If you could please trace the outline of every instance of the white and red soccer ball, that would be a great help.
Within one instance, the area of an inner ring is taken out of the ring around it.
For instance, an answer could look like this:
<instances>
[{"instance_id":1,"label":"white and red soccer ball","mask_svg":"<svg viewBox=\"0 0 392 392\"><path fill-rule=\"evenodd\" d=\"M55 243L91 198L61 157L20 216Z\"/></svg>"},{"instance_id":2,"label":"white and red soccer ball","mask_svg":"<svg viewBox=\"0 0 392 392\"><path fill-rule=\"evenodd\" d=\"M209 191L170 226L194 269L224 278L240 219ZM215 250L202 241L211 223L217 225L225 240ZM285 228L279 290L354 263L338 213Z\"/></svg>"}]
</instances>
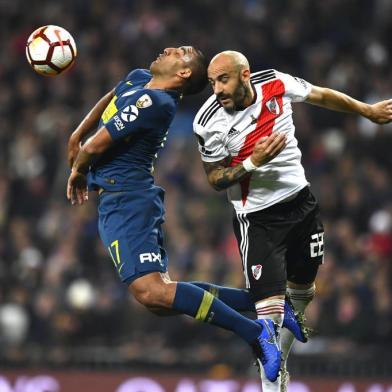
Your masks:
<instances>
[{"instance_id":1,"label":"white and red soccer ball","mask_svg":"<svg viewBox=\"0 0 392 392\"><path fill-rule=\"evenodd\" d=\"M70 68L76 58L77 52L75 41L68 31L61 27L53 25L47 25L39 28L34 31L27 40L26 49L26 56L33 70L42 75L47 76L55 76Z\"/></svg>"}]
</instances>

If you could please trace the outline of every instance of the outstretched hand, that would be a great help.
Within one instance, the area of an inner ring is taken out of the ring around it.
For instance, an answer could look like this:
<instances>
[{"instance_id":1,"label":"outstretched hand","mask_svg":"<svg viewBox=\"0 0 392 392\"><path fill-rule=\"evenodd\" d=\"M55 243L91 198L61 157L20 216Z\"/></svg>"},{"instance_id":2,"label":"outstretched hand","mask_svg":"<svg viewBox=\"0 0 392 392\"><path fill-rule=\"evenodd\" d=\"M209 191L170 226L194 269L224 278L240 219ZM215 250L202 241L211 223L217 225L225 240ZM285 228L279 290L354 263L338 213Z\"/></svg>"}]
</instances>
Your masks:
<instances>
[{"instance_id":1,"label":"outstretched hand","mask_svg":"<svg viewBox=\"0 0 392 392\"><path fill-rule=\"evenodd\" d=\"M384 124L388 123L392 121L392 99L388 99L390 100L386 100L378 102L372 105L370 105L370 114L366 117L370 120L378 124Z\"/></svg>"},{"instance_id":2,"label":"outstretched hand","mask_svg":"<svg viewBox=\"0 0 392 392\"><path fill-rule=\"evenodd\" d=\"M67 189L67 199L70 200L72 205L77 203L80 205L87 201L88 199L87 180L85 175L75 170L72 170L71 174L68 180Z\"/></svg>"},{"instance_id":3,"label":"outstretched hand","mask_svg":"<svg viewBox=\"0 0 392 392\"><path fill-rule=\"evenodd\" d=\"M272 160L283 150L286 145L286 135L282 133L274 132L267 137L263 137L257 141L254 147L253 152L251 156L251 161L258 167Z\"/></svg>"}]
</instances>

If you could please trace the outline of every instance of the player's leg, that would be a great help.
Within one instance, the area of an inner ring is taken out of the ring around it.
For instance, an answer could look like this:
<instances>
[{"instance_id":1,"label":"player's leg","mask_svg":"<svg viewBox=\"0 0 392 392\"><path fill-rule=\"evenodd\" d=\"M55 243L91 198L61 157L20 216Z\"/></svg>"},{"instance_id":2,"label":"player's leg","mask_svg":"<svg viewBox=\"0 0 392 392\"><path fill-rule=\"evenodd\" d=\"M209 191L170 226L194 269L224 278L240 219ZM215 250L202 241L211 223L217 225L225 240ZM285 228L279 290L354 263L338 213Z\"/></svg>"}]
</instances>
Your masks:
<instances>
[{"instance_id":1,"label":"player's leg","mask_svg":"<svg viewBox=\"0 0 392 392\"><path fill-rule=\"evenodd\" d=\"M296 225L291 238L292 245L289 247L287 257L287 270L288 282L287 293L293 306L300 319L304 319L305 310L315 295L315 280L319 266L323 262L324 229L319 215L319 211L317 203L313 195L309 193L301 208L301 212L304 216L300 222ZM287 360L294 341L294 337L289 331L284 329L281 335L282 360L282 392L287 391L288 379L287 364Z\"/></svg>"},{"instance_id":2,"label":"player's leg","mask_svg":"<svg viewBox=\"0 0 392 392\"><path fill-rule=\"evenodd\" d=\"M278 337L283 323L286 285L286 264L285 255L286 251L285 238L287 230L285 222L276 222L274 215L263 211L259 211L251 214L238 214L234 219L234 228L242 259L246 284L249 289L250 295L255 305L258 320L272 320L276 327L276 333ZM261 366L260 368L263 392L278 392L280 388L280 378L273 383L267 378Z\"/></svg>"},{"instance_id":3,"label":"player's leg","mask_svg":"<svg viewBox=\"0 0 392 392\"><path fill-rule=\"evenodd\" d=\"M255 304L248 290L244 289L239 289L215 285L207 282L189 282L209 292L235 310L242 312L256 312ZM289 301L286 295L284 307L283 329L288 329L298 341L305 342L307 341L307 331L301 318L300 314L296 313L291 301Z\"/></svg>"},{"instance_id":4,"label":"player's leg","mask_svg":"<svg viewBox=\"0 0 392 392\"><path fill-rule=\"evenodd\" d=\"M241 315L230 308L221 301L206 291L189 283L182 282L164 281L160 273L154 272L136 279L129 286L129 290L138 301L146 307L155 309L160 308L174 310L181 314L186 314L199 320L220 326L226 329L231 330L240 336L249 343L253 343L261 331L261 327L253 321Z\"/></svg>"},{"instance_id":5,"label":"player's leg","mask_svg":"<svg viewBox=\"0 0 392 392\"><path fill-rule=\"evenodd\" d=\"M304 320L305 309L315 296L315 286L314 282L306 284L299 284L289 281L287 285L287 293L295 311L302 320ZM281 392L286 392L289 380L289 374L287 370L287 360L295 339L293 334L287 329L282 329L280 341L282 353L282 387Z\"/></svg>"},{"instance_id":6,"label":"player's leg","mask_svg":"<svg viewBox=\"0 0 392 392\"><path fill-rule=\"evenodd\" d=\"M221 286L206 282L196 281L189 282L190 283L207 291L235 310L245 312L254 312L256 311L254 302L250 295L249 290Z\"/></svg>"},{"instance_id":7,"label":"player's leg","mask_svg":"<svg viewBox=\"0 0 392 392\"><path fill-rule=\"evenodd\" d=\"M305 310L314 297L315 293L315 287L314 278L316 276L318 265L313 268L309 268L306 272L300 269L297 270L298 276L304 277L309 276L309 278L304 280L308 280L309 283L301 282L303 283L297 283L292 281L288 281L287 290L287 294L297 316L302 322L301 326L304 327L305 319ZM295 339L291 331L287 329L282 329L280 340L280 342L282 353L282 371L281 369L282 383L281 392L286 392L287 390L289 379L289 374L287 370L287 361ZM293 275L290 279L298 280ZM306 326L304 332L307 336Z\"/></svg>"},{"instance_id":8,"label":"player's leg","mask_svg":"<svg viewBox=\"0 0 392 392\"><path fill-rule=\"evenodd\" d=\"M297 316L302 322L302 326L304 326L305 319L304 314L308 305L312 300L315 294L315 283L299 284L292 282L288 282L287 293L290 299L292 305ZM281 392L287 392L290 377L287 368L287 360L295 339L294 335L289 329L283 328L280 337L280 344L282 352L281 379ZM305 333L307 335L306 330Z\"/></svg>"},{"instance_id":9,"label":"player's leg","mask_svg":"<svg viewBox=\"0 0 392 392\"><path fill-rule=\"evenodd\" d=\"M264 342L260 342L261 337L270 339L274 337L274 328L272 323L264 322L259 323L245 317L228 306L208 292L192 284L183 282L168 282L163 279L160 273L153 272L137 278L129 284L129 290L139 302L149 308L159 308L172 309L180 313L186 314L198 320L212 324L232 331L258 350L258 356L262 362L265 371L269 379L274 380L276 379L281 360L280 351L275 343L267 346Z\"/></svg>"}]
</instances>

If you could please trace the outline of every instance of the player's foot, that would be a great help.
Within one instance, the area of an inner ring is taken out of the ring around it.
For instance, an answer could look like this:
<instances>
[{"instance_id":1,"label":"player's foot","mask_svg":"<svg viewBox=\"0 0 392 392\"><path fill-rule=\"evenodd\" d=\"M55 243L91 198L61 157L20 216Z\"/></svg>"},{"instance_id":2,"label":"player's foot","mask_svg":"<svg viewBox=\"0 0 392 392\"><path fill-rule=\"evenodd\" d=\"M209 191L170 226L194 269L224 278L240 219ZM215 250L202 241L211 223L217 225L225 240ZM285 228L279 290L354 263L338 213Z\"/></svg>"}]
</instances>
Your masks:
<instances>
[{"instance_id":1,"label":"player's foot","mask_svg":"<svg viewBox=\"0 0 392 392\"><path fill-rule=\"evenodd\" d=\"M290 375L286 368L285 367L281 369L280 377L281 375L281 383L280 392L288 392L288 386L290 378Z\"/></svg>"},{"instance_id":2,"label":"player's foot","mask_svg":"<svg viewBox=\"0 0 392 392\"><path fill-rule=\"evenodd\" d=\"M281 352L277 342L275 326L271 319L260 319L255 321L262 326L262 330L256 341L252 346L256 355L256 360L259 367L263 367L265 375L269 381L274 382L278 378L281 362Z\"/></svg>"},{"instance_id":3,"label":"player's foot","mask_svg":"<svg viewBox=\"0 0 392 392\"><path fill-rule=\"evenodd\" d=\"M287 328L294 336L299 341L304 343L308 341L310 329L304 325L306 320L303 312L297 312L295 311L290 299L286 294L285 302L284 311L284 318L283 322L282 327Z\"/></svg>"}]
</instances>

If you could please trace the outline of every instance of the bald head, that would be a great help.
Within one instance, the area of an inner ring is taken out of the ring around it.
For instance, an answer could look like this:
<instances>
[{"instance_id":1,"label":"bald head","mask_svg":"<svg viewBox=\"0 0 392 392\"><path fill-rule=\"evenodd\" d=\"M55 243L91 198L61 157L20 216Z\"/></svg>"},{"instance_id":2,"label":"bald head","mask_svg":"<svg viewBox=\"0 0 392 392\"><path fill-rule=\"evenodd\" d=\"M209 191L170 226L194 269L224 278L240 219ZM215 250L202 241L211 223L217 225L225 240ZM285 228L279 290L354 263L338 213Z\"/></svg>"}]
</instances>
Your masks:
<instances>
[{"instance_id":1,"label":"bald head","mask_svg":"<svg viewBox=\"0 0 392 392\"><path fill-rule=\"evenodd\" d=\"M209 65L209 69L222 66L227 67L233 67L233 69L241 70L245 69L249 69L249 63L246 57L242 53L235 51L228 51L230 50L221 52L214 56Z\"/></svg>"},{"instance_id":2,"label":"bald head","mask_svg":"<svg viewBox=\"0 0 392 392\"><path fill-rule=\"evenodd\" d=\"M211 61L208 68L208 75L209 81L218 100L227 112L231 112L248 106L252 101L254 94L250 84L250 69L248 60L242 53L234 51L225 51L216 55Z\"/></svg>"}]
</instances>

